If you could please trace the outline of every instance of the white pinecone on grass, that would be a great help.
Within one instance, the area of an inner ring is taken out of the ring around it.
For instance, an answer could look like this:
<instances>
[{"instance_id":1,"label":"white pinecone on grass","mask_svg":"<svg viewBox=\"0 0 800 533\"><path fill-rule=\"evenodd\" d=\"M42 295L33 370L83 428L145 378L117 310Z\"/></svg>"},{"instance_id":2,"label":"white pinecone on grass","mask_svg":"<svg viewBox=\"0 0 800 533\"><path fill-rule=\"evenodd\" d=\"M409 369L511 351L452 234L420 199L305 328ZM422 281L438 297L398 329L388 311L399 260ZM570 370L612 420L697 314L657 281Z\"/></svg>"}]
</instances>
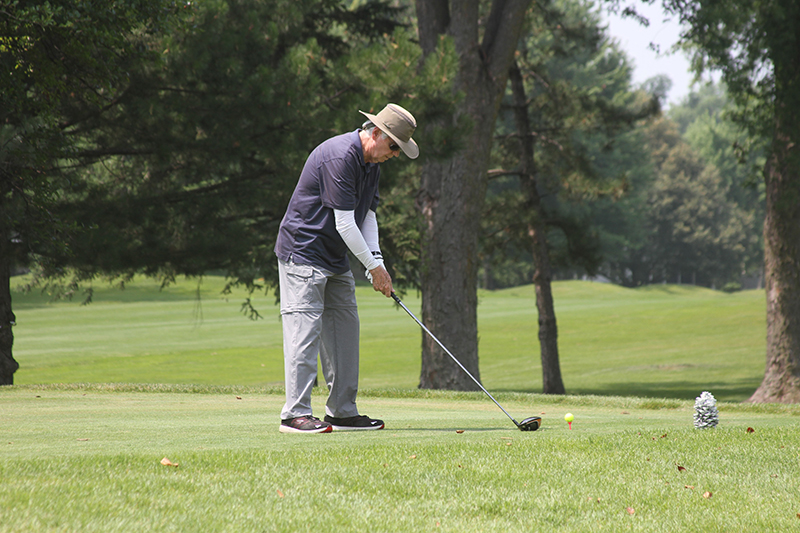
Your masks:
<instances>
[{"instance_id":1,"label":"white pinecone on grass","mask_svg":"<svg viewBox=\"0 0 800 533\"><path fill-rule=\"evenodd\" d=\"M703 391L700 396L696 398L695 404L694 425L697 429L713 428L719 423L719 413L716 407L716 400L710 392Z\"/></svg>"}]
</instances>

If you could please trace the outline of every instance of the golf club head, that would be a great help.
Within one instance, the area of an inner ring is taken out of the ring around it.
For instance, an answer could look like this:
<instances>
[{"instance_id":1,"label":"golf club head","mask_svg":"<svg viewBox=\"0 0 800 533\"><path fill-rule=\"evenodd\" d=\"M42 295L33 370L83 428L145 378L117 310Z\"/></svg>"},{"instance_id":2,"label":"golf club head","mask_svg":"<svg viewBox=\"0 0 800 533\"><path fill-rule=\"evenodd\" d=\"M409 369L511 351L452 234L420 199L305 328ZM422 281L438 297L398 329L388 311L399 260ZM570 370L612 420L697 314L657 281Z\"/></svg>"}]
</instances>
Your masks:
<instances>
[{"instance_id":1,"label":"golf club head","mask_svg":"<svg viewBox=\"0 0 800 533\"><path fill-rule=\"evenodd\" d=\"M518 424L518 428L522 431L536 431L540 427L541 421L541 417L537 416L533 416L523 420Z\"/></svg>"}]
</instances>

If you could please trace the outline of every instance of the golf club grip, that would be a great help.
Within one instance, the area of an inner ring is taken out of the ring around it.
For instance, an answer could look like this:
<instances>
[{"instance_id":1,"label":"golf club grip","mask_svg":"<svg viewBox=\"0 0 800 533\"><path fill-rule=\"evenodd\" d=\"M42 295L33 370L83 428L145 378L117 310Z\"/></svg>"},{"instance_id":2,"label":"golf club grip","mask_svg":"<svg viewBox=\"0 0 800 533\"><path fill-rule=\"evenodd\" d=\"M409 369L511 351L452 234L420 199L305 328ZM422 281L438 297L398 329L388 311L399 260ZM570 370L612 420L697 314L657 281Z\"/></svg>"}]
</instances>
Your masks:
<instances>
[{"instance_id":1,"label":"golf club grip","mask_svg":"<svg viewBox=\"0 0 800 533\"><path fill-rule=\"evenodd\" d=\"M480 388L512 421L516 425L519 427L519 423L514 419L468 370L439 340L407 307L396 295L393 291L391 295L395 302L401 306L407 313L442 349Z\"/></svg>"}]
</instances>

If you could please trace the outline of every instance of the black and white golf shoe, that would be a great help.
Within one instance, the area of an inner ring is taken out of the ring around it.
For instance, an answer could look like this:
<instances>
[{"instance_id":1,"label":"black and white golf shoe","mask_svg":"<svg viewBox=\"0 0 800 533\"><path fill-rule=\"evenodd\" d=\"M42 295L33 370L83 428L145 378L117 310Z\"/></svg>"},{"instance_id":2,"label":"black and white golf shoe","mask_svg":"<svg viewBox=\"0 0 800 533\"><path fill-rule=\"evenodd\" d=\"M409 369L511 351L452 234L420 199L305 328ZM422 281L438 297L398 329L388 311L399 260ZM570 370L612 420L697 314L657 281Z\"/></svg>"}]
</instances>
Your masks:
<instances>
[{"instance_id":1,"label":"black and white golf shoe","mask_svg":"<svg viewBox=\"0 0 800 533\"><path fill-rule=\"evenodd\" d=\"M325 415L324 420L330 424L331 424L334 431L348 431L371 430L378 430L384 428L384 423L382 420L372 419L364 415L343 418L339 418Z\"/></svg>"}]
</instances>

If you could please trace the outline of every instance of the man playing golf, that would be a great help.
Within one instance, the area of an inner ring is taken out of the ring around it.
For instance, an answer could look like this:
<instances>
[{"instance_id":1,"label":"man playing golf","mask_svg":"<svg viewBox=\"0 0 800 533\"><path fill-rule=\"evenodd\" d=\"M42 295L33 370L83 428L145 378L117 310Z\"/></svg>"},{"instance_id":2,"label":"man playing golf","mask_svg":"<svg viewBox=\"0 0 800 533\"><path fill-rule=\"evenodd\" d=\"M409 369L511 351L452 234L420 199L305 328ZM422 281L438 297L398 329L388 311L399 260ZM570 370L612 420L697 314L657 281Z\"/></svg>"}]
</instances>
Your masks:
<instances>
[{"instance_id":1,"label":"man playing golf","mask_svg":"<svg viewBox=\"0 0 800 533\"><path fill-rule=\"evenodd\" d=\"M362 112L368 119L360 129L330 138L315 148L308 157L279 229L275 250L278 260L284 351L286 402L282 410L280 431L288 433L321 433L336 430L363 430L382 429L385 423L359 414L356 404L359 372L359 320L355 295L355 284L347 256L348 248L365 267L375 290L390 298L393 292L392 279L384 267L380 251L376 211L379 201L380 164L402 152L414 160L419 154L418 146L411 137L416 127L414 116L400 106L389 104L377 116ZM329 392L324 421L312 416L311 392L317 373L318 353Z\"/></svg>"}]
</instances>

